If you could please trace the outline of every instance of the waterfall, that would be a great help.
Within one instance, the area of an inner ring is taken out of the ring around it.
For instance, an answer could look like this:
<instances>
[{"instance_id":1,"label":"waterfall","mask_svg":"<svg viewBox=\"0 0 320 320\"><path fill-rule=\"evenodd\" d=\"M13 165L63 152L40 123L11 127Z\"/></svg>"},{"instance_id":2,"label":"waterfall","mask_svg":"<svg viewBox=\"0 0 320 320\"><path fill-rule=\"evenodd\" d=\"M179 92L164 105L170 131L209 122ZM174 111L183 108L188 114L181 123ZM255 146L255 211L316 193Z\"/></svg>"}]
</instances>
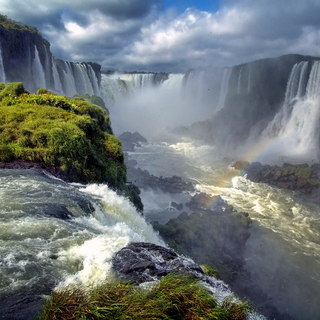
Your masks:
<instances>
[{"instance_id":1,"label":"waterfall","mask_svg":"<svg viewBox=\"0 0 320 320\"><path fill-rule=\"evenodd\" d=\"M238 88L237 93L240 94L241 92L241 78L242 74L243 66L242 66L239 72L238 81Z\"/></svg>"},{"instance_id":2,"label":"waterfall","mask_svg":"<svg viewBox=\"0 0 320 320\"><path fill-rule=\"evenodd\" d=\"M272 138L277 140L274 147L276 152L291 156L317 158L318 137L320 110L320 61L314 61L309 76L308 73L308 62L303 61L294 65L288 80L285 101L281 109L263 132L263 136Z\"/></svg>"},{"instance_id":3,"label":"waterfall","mask_svg":"<svg viewBox=\"0 0 320 320\"><path fill-rule=\"evenodd\" d=\"M87 70L90 81L92 85L93 90L95 95L100 96L100 90L98 80L94 71L91 65L87 65Z\"/></svg>"},{"instance_id":4,"label":"waterfall","mask_svg":"<svg viewBox=\"0 0 320 320\"><path fill-rule=\"evenodd\" d=\"M220 92L218 106L218 110L222 109L224 106L226 97L228 92L229 82L232 70L232 68L226 68L223 70L223 74L222 79Z\"/></svg>"},{"instance_id":5,"label":"waterfall","mask_svg":"<svg viewBox=\"0 0 320 320\"><path fill-rule=\"evenodd\" d=\"M57 66L53 58L52 59L52 71L54 83L54 90L59 93L63 93L62 85L61 82L58 71Z\"/></svg>"},{"instance_id":6,"label":"waterfall","mask_svg":"<svg viewBox=\"0 0 320 320\"><path fill-rule=\"evenodd\" d=\"M105 103L107 107L114 105L114 103L120 99L127 97L129 91L128 90L128 82L124 80L122 80L116 76L108 76L104 74L102 74L101 79L101 83L100 88L101 96Z\"/></svg>"},{"instance_id":7,"label":"waterfall","mask_svg":"<svg viewBox=\"0 0 320 320\"><path fill-rule=\"evenodd\" d=\"M298 98L297 99L301 98L304 93L304 91L307 81L307 76L308 62L304 61L301 62L294 65L289 77L285 98L285 103L289 103L292 99Z\"/></svg>"},{"instance_id":8,"label":"waterfall","mask_svg":"<svg viewBox=\"0 0 320 320\"><path fill-rule=\"evenodd\" d=\"M4 68L3 59L2 48L0 44L0 82L1 82L5 83L6 81L5 71Z\"/></svg>"},{"instance_id":9,"label":"waterfall","mask_svg":"<svg viewBox=\"0 0 320 320\"><path fill-rule=\"evenodd\" d=\"M63 61L64 66L63 73L63 84L64 92L67 96L71 97L77 93L74 76L72 70L71 66L69 62Z\"/></svg>"},{"instance_id":10,"label":"waterfall","mask_svg":"<svg viewBox=\"0 0 320 320\"><path fill-rule=\"evenodd\" d=\"M124 74L117 73L110 75L102 74L100 89L98 86L97 80L93 83L93 87L94 91L99 93L107 106L114 105L116 101L122 100L122 99L139 92L142 90L146 90L157 87L161 87L166 82L169 77L166 73L126 73ZM89 64L89 77L90 73L96 78L93 70Z\"/></svg>"},{"instance_id":11,"label":"waterfall","mask_svg":"<svg viewBox=\"0 0 320 320\"><path fill-rule=\"evenodd\" d=\"M133 74L124 74L121 78L124 80L128 81L131 85L133 89L140 89L152 86L153 82L154 74L150 73L142 74L135 73Z\"/></svg>"},{"instance_id":12,"label":"waterfall","mask_svg":"<svg viewBox=\"0 0 320 320\"><path fill-rule=\"evenodd\" d=\"M46 88L45 73L44 69L41 63L38 50L37 49L35 45L35 57L32 62L32 69L33 79L35 84L37 88Z\"/></svg>"},{"instance_id":13,"label":"waterfall","mask_svg":"<svg viewBox=\"0 0 320 320\"><path fill-rule=\"evenodd\" d=\"M74 69L74 76L76 89L77 93L88 93L89 95L93 95L94 93L87 71L84 65L80 63L75 63L74 65L73 63Z\"/></svg>"},{"instance_id":14,"label":"waterfall","mask_svg":"<svg viewBox=\"0 0 320 320\"><path fill-rule=\"evenodd\" d=\"M52 88L52 59L50 50L43 44L44 50L46 54L45 55L45 65L44 69L45 75L45 79L46 87L44 88Z\"/></svg>"},{"instance_id":15,"label":"waterfall","mask_svg":"<svg viewBox=\"0 0 320 320\"><path fill-rule=\"evenodd\" d=\"M248 64L249 68L248 77L248 81L247 92L249 93L251 89L251 64Z\"/></svg>"}]
</instances>

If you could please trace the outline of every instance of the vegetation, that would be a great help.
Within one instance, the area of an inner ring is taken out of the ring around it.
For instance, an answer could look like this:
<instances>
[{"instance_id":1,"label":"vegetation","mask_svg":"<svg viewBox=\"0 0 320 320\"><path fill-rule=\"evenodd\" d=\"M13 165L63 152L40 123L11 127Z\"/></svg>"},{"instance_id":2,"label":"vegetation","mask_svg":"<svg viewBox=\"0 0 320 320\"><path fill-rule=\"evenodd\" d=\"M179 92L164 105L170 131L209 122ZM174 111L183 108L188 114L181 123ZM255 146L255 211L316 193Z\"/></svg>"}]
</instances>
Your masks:
<instances>
[{"instance_id":1,"label":"vegetation","mask_svg":"<svg viewBox=\"0 0 320 320\"><path fill-rule=\"evenodd\" d=\"M18 30L29 31L33 33L39 33L37 29L34 27L29 26L15 21L8 18L7 17L6 15L1 15L0 13L0 25L7 29L12 30Z\"/></svg>"},{"instance_id":2,"label":"vegetation","mask_svg":"<svg viewBox=\"0 0 320 320\"><path fill-rule=\"evenodd\" d=\"M205 272L208 276L212 276L218 279L220 278L219 272L215 269L214 269L207 265L204 264L200 266L204 269Z\"/></svg>"},{"instance_id":3,"label":"vegetation","mask_svg":"<svg viewBox=\"0 0 320 320\"><path fill-rule=\"evenodd\" d=\"M87 102L82 99L71 99L53 94L43 89L38 89L38 95L30 94L25 91L22 82L0 85L0 133L0 161L5 162L19 160L44 163L45 165L57 167L68 176L71 180L81 182L103 182L112 187L122 190L128 197L133 198L132 191L126 185L126 168L124 164L120 140L113 136L109 121L109 117L103 109ZM138 207L142 212L142 205L141 200Z\"/></svg>"},{"instance_id":4,"label":"vegetation","mask_svg":"<svg viewBox=\"0 0 320 320\"><path fill-rule=\"evenodd\" d=\"M107 114L109 114L109 112L106 107L104 102L101 97L94 95L90 96L89 94L85 94L81 95L79 94L77 94L72 97L75 99L81 99L86 101L91 104L94 104L99 106L107 111Z\"/></svg>"},{"instance_id":5,"label":"vegetation","mask_svg":"<svg viewBox=\"0 0 320 320\"><path fill-rule=\"evenodd\" d=\"M166 276L157 284L148 289L137 287L127 282L109 283L104 284L92 290L89 294L77 289L71 288L52 293L51 298L47 300L44 307L41 315L37 320L68 319L138 319L164 319L168 320L173 319L213 319L217 320L222 319L235 319L239 320L246 319L246 315L249 309L249 305L244 302L234 302L230 300L225 300L222 304L218 304L214 297L190 275L178 274L170 274Z\"/></svg>"}]
</instances>

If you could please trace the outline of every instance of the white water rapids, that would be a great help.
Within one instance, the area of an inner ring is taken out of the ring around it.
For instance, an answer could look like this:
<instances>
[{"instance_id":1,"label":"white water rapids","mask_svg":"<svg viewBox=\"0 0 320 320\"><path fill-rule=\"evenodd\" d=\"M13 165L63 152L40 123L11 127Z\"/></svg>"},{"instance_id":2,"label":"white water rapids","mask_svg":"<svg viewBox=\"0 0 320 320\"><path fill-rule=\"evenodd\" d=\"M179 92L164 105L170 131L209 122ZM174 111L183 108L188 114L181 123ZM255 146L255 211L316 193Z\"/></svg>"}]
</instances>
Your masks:
<instances>
[{"instance_id":1,"label":"white water rapids","mask_svg":"<svg viewBox=\"0 0 320 320\"><path fill-rule=\"evenodd\" d=\"M131 242L148 242L166 246L142 215L139 214L128 200L120 196L105 185L90 184L86 185L66 183L44 172L38 172L33 170L1 169L0 175L0 304L9 299L23 297L35 297L48 295L52 289L56 289L72 285L88 288L95 286L114 277L112 269L112 258L115 253ZM217 297L223 298L232 295L230 288L218 280L214 280L218 284L215 288L210 287ZM265 318L252 312L250 319L263 319ZM30 319L21 311L17 319ZM0 309L0 318L4 316ZM24 298L27 303L29 298Z\"/></svg>"},{"instance_id":2,"label":"white water rapids","mask_svg":"<svg viewBox=\"0 0 320 320\"><path fill-rule=\"evenodd\" d=\"M212 195L219 195L238 210L249 213L253 223L249 230L250 236L246 243L245 254L246 264L243 271L252 286L252 291L257 285L257 292L263 291L268 301L282 313L290 315L294 319L315 319L319 311L317 302L320 296L320 226L319 207L287 190L282 190L262 184L254 183L238 175L238 172L230 167L234 160L224 158L218 155L214 147L201 145L195 142L189 141L174 143L159 143L153 142L140 148L130 156L138 161L138 166L148 170L150 174L168 176L174 173L180 175L186 180L190 179L197 182L197 189ZM168 209L168 195L147 191L142 193L142 198L146 206L146 220L156 220L163 223L178 215ZM179 194L170 200L185 204L185 199ZM244 286L241 279L238 286Z\"/></svg>"}]
</instances>

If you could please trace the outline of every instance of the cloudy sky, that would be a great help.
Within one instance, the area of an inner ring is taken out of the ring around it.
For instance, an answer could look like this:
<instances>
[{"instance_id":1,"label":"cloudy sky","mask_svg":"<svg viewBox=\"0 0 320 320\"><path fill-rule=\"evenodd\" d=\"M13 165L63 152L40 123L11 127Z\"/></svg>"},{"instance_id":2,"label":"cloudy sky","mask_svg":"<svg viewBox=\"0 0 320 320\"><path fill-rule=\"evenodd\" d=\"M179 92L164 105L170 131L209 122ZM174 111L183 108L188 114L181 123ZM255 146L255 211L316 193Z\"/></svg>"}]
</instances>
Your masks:
<instances>
[{"instance_id":1,"label":"cloudy sky","mask_svg":"<svg viewBox=\"0 0 320 320\"><path fill-rule=\"evenodd\" d=\"M37 27L44 37L50 41L52 51L55 57L71 61L92 61L102 63L103 70L184 72L188 69L201 66L229 66L266 57L274 57L289 53L296 53L320 56L320 0L143 0L0 0L0 13L14 20Z\"/></svg>"}]
</instances>

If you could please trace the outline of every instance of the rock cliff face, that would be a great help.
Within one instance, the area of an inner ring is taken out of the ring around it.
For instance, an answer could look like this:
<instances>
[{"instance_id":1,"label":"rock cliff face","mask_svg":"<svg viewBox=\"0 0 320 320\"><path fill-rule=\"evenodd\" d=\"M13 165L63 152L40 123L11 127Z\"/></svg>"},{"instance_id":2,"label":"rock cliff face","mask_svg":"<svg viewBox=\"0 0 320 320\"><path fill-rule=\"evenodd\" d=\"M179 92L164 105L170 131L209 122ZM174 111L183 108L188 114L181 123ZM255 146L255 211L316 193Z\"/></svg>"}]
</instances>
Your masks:
<instances>
[{"instance_id":1,"label":"rock cliff face","mask_svg":"<svg viewBox=\"0 0 320 320\"><path fill-rule=\"evenodd\" d=\"M45 39L41 35L35 28L15 22L0 14L0 82L22 82L27 90L33 92L40 88L46 88L50 90L63 95L72 96L75 94L81 94L100 95L100 91L99 87L101 80L101 65L94 63L79 63L67 62L58 59L54 59L50 50L50 43Z\"/></svg>"}]
</instances>

